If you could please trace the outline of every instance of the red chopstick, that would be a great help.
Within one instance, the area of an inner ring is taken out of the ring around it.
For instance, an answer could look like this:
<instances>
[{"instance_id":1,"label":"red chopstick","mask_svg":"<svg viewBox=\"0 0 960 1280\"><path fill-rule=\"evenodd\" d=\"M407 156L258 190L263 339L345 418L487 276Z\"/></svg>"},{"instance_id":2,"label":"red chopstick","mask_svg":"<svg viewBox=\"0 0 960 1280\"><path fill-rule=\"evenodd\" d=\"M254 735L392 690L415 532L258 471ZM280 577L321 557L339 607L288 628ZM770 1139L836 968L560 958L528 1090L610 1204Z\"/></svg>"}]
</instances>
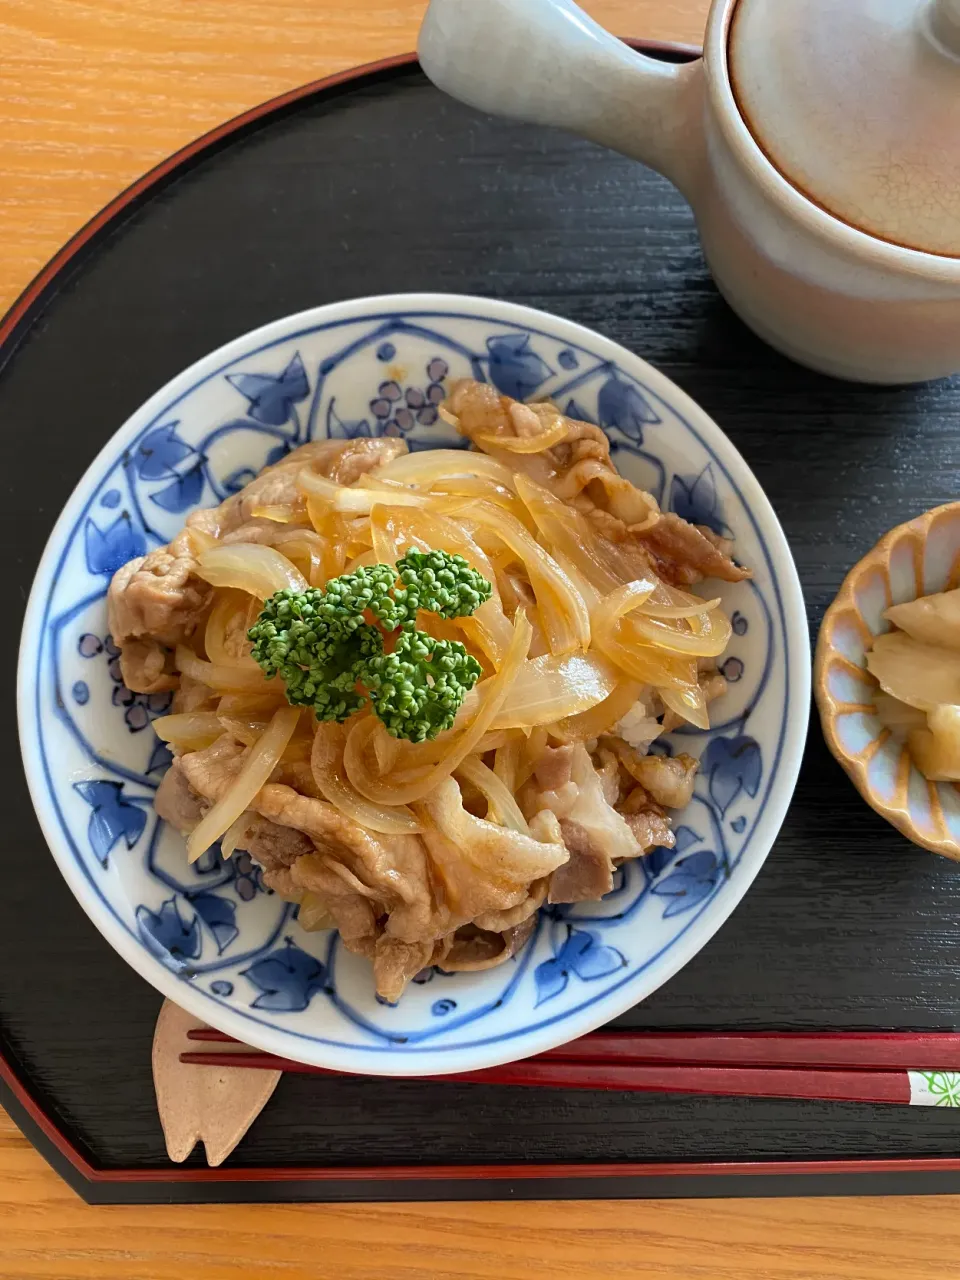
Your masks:
<instances>
[{"instance_id":1,"label":"red chopstick","mask_svg":"<svg viewBox=\"0 0 960 1280\"><path fill-rule=\"evenodd\" d=\"M842 1070L686 1066L677 1064L649 1065L612 1065L587 1062L577 1063L533 1059L479 1071L440 1076L422 1076L417 1079L454 1083L471 1083L565 1089L579 1089L805 1099L860 1102L909 1104L913 1101L910 1077L906 1071ZM202 1052L181 1054L181 1061L198 1065L244 1067L318 1075L344 1075L266 1054L241 1052Z\"/></svg>"},{"instance_id":2,"label":"red chopstick","mask_svg":"<svg viewBox=\"0 0 960 1280\"><path fill-rule=\"evenodd\" d=\"M699 1032L602 1032L591 1034L527 1060L617 1065L662 1063L713 1066L790 1068L794 1067L851 1068L860 1070L897 1069L960 1071L960 1032L755 1032L733 1033ZM228 1044L240 1043L233 1038L212 1028L198 1028L188 1033L191 1040Z\"/></svg>"},{"instance_id":3,"label":"red chopstick","mask_svg":"<svg viewBox=\"0 0 960 1280\"><path fill-rule=\"evenodd\" d=\"M953 1033L759 1033L719 1034L707 1032L643 1033L597 1033L527 1060L479 1071L417 1078L437 1081L550 1088L761 1097L921 1105L960 1105L944 1072L955 1071L960 1063L960 1035ZM333 1076L345 1075L247 1048L233 1038L213 1029L199 1028L187 1033L192 1041L238 1045L234 1048L181 1053L180 1062L197 1065L247 1068Z\"/></svg>"}]
</instances>

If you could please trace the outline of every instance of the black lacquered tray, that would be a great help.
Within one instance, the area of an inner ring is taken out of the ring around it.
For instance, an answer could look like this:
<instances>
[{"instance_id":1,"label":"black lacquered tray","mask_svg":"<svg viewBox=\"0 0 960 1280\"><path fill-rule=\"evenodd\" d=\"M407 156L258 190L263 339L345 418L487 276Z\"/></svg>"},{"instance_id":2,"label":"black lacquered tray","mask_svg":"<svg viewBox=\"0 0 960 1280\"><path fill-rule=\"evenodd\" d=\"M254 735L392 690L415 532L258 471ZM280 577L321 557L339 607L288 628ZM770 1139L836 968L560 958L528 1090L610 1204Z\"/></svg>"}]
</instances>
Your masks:
<instances>
[{"instance_id":1,"label":"black lacquered tray","mask_svg":"<svg viewBox=\"0 0 960 1280\"><path fill-rule=\"evenodd\" d=\"M494 295L552 310L603 332L659 366L712 413L750 463L780 514L797 559L814 629L846 571L886 529L960 492L960 380L883 391L834 382L789 364L745 330L717 295L700 254L691 212L669 185L637 164L559 134L478 116L435 92L409 57L300 90L229 125L175 157L114 203L54 261L0 327L0 470L9 613L21 612L45 538L70 490L100 445L135 408L175 373L229 338L281 315L347 296L428 289ZM0 930L0 1098L69 1181L91 1200L357 1199L960 1191L960 1119L949 1110L726 1099L553 1092L403 1081L288 1077L224 1169L207 1171L197 1152L183 1168L167 1162L150 1077L150 1044L160 999L100 938L62 881L38 829L21 774L13 692L18 620L4 630L4 830ZM864 805L828 754L814 723L794 805L763 873L727 925L683 973L616 1025L655 1028L952 1028L960 1022L960 867L914 848Z\"/></svg>"}]
</instances>

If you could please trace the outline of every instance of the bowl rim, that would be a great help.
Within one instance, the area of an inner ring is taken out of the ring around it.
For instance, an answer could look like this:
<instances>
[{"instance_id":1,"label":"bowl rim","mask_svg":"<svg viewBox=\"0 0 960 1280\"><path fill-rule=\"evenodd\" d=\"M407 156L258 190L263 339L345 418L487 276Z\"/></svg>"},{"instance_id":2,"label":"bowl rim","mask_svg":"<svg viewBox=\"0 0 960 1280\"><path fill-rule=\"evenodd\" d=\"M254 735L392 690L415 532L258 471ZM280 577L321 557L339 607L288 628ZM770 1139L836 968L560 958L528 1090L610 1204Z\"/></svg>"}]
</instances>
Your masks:
<instances>
[{"instance_id":1,"label":"bowl rim","mask_svg":"<svg viewBox=\"0 0 960 1280\"><path fill-rule=\"evenodd\" d=\"M833 641L833 629L842 611L851 610L862 619L855 597L855 588L862 574L886 563L893 548L904 536L918 536L924 541L935 518L949 512L960 514L960 500L937 506L890 529L848 572L836 596L825 612L818 635L814 663L814 697L819 710L822 732L828 748L868 805L915 845L960 862L960 840L949 836L936 840L922 835L911 817L908 806L886 803L877 794L869 782L868 766L873 757L862 759L847 752L840 741L837 725L841 703L829 690L827 678L827 665L832 655L839 652ZM935 789L946 783L927 783ZM910 759L904 746L905 759Z\"/></svg>"},{"instance_id":2,"label":"bowl rim","mask_svg":"<svg viewBox=\"0 0 960 1280\"><path fill-rule=\"evenodd\" d=\"M508 1042L459 1047L431 1057L430 1074L442 1074L497 1065L539 1053L596 1029L646 998L682 969L707 943L737 907L764 864L792 800L806 738L811 681L809 635L805 605L793 556L772 505L743 457L707 412L664 374L615 341L577 322L520 304L465 294L414 292L345 299L280 317L223 344L171 378L127 418L102 446L73 489L50 534L34 578L22 628L17 681L17 708L22 756L31 797L46 843L75 897L102 935L136 972L162 994L206 1022L262 1050L317 1065L363 1074L414 1076L424 1072L424 1056L335 1047L262 1021L253 1021L179 979L129 933L89 885L55 816L38 740L29 731L40 716L35 643L42 641L46 607L55 566L104 467L161 410L170 407L190 386L257 348L288 338L306 327L364 319L384 310L496 319L580 343L646 383L680 413L735 478L743 502L766 548L783 619L787 710L776 776L738 868L737 884L727 884L721 910L700 912L672 942L667 952L587 1006L575 1008Z\"/></svg>"}]
</instances>

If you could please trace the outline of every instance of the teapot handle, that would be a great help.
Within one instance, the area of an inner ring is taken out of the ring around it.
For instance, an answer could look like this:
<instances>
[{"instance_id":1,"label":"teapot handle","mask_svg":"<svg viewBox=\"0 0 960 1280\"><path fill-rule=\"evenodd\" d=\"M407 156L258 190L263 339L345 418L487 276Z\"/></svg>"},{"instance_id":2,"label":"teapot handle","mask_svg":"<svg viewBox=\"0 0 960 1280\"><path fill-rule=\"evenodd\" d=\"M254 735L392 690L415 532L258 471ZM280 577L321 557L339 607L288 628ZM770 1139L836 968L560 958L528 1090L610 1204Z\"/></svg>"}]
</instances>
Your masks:
<instances>
[{"instance_id":1,"label":"teapot handle","mask_svg":"<svg viewBox=\"0 0 960 1280\"><path fill-rule=\"evenodd\" d=\"M689 196L700 147L702 62L674 65L638 54L593 21L571 0L431 0L419 37L419 57L426 75L441 89L477 109L526 121L562 127L641 161L665 175Z\"/></svg>"}]
</instances>

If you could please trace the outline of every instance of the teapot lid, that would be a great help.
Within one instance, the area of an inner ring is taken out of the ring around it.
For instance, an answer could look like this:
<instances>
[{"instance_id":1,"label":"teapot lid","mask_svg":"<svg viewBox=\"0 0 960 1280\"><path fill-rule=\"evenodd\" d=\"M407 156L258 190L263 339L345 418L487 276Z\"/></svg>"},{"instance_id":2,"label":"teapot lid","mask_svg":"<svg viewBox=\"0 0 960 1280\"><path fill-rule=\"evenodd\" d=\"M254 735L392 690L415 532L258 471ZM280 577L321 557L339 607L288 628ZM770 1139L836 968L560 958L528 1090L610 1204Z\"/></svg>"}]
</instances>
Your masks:
<instances>
[{"instance_id":1,"label":"teapot lid","mask_svg":"<svg viewBox=\"0 0 960 1280\"><path fill-rule=\"evenodd\" d=\"M867 233L899 245L939 255L960 257L960 0L739 0L730 30L729 59L732 86L743 119L766 156L794 187L834 216Z\"/></svg>"}]
</instances>

